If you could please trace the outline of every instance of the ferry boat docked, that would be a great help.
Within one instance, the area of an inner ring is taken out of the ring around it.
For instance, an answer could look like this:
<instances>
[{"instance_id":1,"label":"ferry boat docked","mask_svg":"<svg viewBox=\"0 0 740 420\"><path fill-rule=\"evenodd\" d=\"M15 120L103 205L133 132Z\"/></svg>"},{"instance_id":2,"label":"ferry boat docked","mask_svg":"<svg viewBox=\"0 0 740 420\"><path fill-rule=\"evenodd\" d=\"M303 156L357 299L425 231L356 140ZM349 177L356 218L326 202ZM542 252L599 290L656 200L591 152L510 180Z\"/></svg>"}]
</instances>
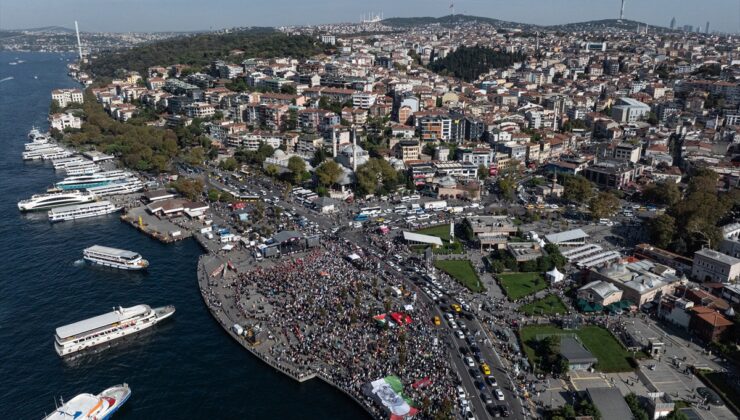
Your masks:
<instances>
[{"instance_id":1,"label":"ferry boat docked","mask_svg":"<svg viewBox=\"0 0 740 420\"><path fill-rule=\"evenodd\" d=\"M122 208L116 206L109 201L105 200L96 202L53 208L48 211L48 218L50 222L57 222L81 219L104 215L119 211Z\"/></svg>"},{"instance_id":2,"label":"ferry boat docked","mask_svg":"<svg viewBox=\"0 0 740 420\"><path fill-rule=\"evenodd\" d=\"M24 146L25 151L28 152L45 149L60 148L59 146L53 143L41 142L35 142L31 143L26 143Z\"/></svg>"},{"instance_id":3,"label":"ferry boat docked","mask_svg":"<svg viewBox=\"0 0 740 420\"><path fill-rule=\"evenodd\" d=\"M94 245L83 250L83 258L87 261L108 267L129 270L141 270L148 268L149 262L138 253L130 251L97 245Z\"/></svg>"},{"instance_id":4,"label":"ferry boat docked","mask_svg":"<svg viewBox=\"0 0 740 420\"><path fill-rule=\"evenodd\" d=\"M64 158L60 158L52 160L52 165L55 170L59 170L64 169L68 166L76 164L87 163L89 161L82 157L83 156L76 155Z\"/></svg>"},{"instance_id":5,"label":"ferry boat docked","mask_svg":"<svg viewBox=\"0 0 740 420\"><path fill-rule=\"evenodd\" d=\"M128 385L124 383L106 389L96 396L88 393L84 393L77 395L59 407L52 413L45 417L44 420L100 420L110 418L130 397L131 391Z\"/></svg>"},{"instance_id":6,"label":"ferry boat docked","mask_svg":"<svg viewBox=\"0 0 740 420\"><path fill-rule=\"evenodd\" d=\"M94 194L76 190L69 190L63 192L33 195L30 199L22 200L17 204L20 211L28 211L47 210L56 207L88 203L96 200L97 198Z\"/></svg>"},{"instance_id":7,"label":"ferry boat docked","mask_svg":"<svg viewBox=\"0 0 740 420\"><path fill-rule=\"evenodd\" d=\"M28 138L33 141L40 137L46 137L47 135L46 133L42 133L39 129L34 126L33 125L31 129L28 133Z\"/></svg>"},{"instance_id":8,"label":"ferry boat docked","mask_svg":"<svg viewBox=\"0 0 740 420\"><path fill-rule=\"evenodd\" d=\"M124 180L114 181L107 185L89 188L86 190L100 197L104 197L112 195L134 193L140 191L144 188L143 182L137 178L133 177Z\"/></svg>"},{"instance_id":9,"label":"ferry boat docked","mask_svg":"<svg viewBox=\"0 0 740 420\"><path fill-rule=\"evenodd\" d=\"M99 165L89 162L84 163L66 166L63 170L67 176L86 175L97 173L102 171Z\"/></svg>"},{"instance_id":10,"label":"ferry boat docked","mask_svg":"<svg viewBox=\"0 0 740 420\"><path fill-rule=\"evenodd\" d=\"M115 170L111 171L99 172L91 174L72 176L67 177L63 180L55 184L56 187L63 190L74 189L83 189L100 186L107 185L113 181L128 178L132 176L132 173L120 170Z\"/></svg>"},{"instance_id":11,"label":"ferry boat docked","mask_svg":"<svg viewBox=\"0 0 740 420\"><path fill-rule=\"evenodd\" d=\"M142 304L127 308L119 307L111 312L60 327L56 329L54 347L59 356L63 357L79 351L112 341L147 329L169 317L175 312L175 307L170 305L152 309L149 305Z\"/></svg>"}]
</instances>

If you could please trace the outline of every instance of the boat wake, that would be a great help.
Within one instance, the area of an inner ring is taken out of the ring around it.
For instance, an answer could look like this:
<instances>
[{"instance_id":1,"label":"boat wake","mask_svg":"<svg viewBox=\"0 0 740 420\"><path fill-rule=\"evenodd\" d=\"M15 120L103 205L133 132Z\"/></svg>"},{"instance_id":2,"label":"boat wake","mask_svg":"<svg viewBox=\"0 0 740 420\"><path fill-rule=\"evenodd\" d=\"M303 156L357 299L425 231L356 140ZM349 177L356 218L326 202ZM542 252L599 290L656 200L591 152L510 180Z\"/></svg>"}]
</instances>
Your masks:
<instances>
[{"instance_id":1,"label":"boat wake","mask_svg":"<svg viewBox=\"0 0 740 420\"><path fill-rule=\"evenodd\" d=\"M74 261L73 265L77 267L85 265L85 263L84 259L77 259L79 260Z\"/></svg>"},{"instance_id":2,"label":"boat wake","mask_svg":"<svg viewBox=\"0 0 740 420\"><path fill-rule=\"evenodd\" d=\"M12 80L15 78L12 76L8 76L10 77L6 77L2 79L0 79L0 83L1 83Z\"/></svg>"}]
</instances>

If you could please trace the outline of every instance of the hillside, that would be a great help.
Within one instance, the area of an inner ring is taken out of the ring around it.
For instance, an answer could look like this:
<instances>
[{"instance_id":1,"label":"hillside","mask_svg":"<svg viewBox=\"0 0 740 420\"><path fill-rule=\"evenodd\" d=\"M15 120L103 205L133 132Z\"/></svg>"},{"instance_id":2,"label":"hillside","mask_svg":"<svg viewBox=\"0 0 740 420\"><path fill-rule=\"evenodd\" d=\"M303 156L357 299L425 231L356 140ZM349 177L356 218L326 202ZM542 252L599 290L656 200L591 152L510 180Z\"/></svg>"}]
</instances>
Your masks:
<instances>
[{"instance_id":1,"label":"hillside","mask_svg":"<svg viewBox=\"0 0 740 420\"><path fill-rule=\"evenodd\" d=\"M383 20L382 23L388 26L402 28L418 26L425 26L437 24L444 26L448 26L474 22L489 24L497 28L521 28L535 26L533 25L525 24L500 20L492 18L459 14L449 15L439 17L396 17Z\"/></svg>"},{"instance_id":2,"label":"hillside","mask_svg":"<svg viewBox=\"0 0 740 420\"><path fill-rule=\"evenodd\" d=\"M472 22L487 23L496 28L515 28L527 30L556 31L572 32L579 31L590 31L611 29L630 30L634 30L639 25L644 27L645 23L632 20L607 19L546 26L506 21L487 17L457 14L438 17L399 17L389 18L382 21L385 25L400 28L435 25L448 26ZM672 31L664 27L650 25L651 30L666 31Z\"/></svg>"},{"instance_id":3,"label":"hillside","mask_svg":"<svg viewBox=\"0 0 740 420\"><path fill-rule=\"evenodd\" d=\"M209 33L178 37L145 44L124 51L109 51L101 54L85 68L96 76L113 77L118 69L134 70L144 74L148 67L159 65L182 64L197 66L209 65L213 60L227 58L233 49L243 50L243 58L256 57L270 58L279 57L307 58L322 52L322 45L314 38L307 36L291 36L278 32L271 28L254 28L252 29L227 33Z\"/></svg>"}]
</instances>

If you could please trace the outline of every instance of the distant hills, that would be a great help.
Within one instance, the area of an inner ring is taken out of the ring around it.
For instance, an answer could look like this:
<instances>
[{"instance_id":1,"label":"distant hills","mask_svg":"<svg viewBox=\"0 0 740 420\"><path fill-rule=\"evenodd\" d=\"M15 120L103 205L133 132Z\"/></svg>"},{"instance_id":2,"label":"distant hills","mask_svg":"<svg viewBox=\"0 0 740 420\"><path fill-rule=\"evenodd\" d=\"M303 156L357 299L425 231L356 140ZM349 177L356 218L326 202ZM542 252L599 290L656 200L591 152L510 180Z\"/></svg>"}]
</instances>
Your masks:
<instances>
[{"instance_id":1,"label":"distant hills","mask_svg":"<svg viewBox=\"0 0 740 420\"><path fill-rule=\"evenodd\" d=\"M486 17L459 14L439 17L397 17L385 19L381 22L388 26L402 28L435 25L450 26L459 24L476 22L481 23L486 23L498 29L515 29L549 31L563 31L567 32L612 29L633 30L638 26L645 27L645 23L632 20L605 19L556 25L539 25L507 21ZM672 31L664 27L650 25L651 30L666 31Z\"/></svg>"}]
</instances>

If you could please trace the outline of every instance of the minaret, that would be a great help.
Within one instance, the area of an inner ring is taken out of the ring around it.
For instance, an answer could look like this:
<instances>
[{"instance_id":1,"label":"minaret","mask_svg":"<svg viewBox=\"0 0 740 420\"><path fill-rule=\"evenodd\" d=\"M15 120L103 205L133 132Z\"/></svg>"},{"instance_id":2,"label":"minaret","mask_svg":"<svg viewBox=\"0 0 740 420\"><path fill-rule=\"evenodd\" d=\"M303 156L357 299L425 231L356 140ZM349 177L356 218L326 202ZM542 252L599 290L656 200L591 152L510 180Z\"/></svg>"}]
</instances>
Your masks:
<instances>
[{"instance_id":1,"label":"minaret","mask_svg":"<svg viewBox=\"0 0 740 420\"><path fill-rule=\"evenodd\" d=\"M77 21L75 21L76 39L77 37L78 50L80 62L82 62L83 58L83 55L81 45L79 30Z\"/></svg>"},{"instance_id":2,"label":"minaret","mask_svg":"<svg viewBox=\"0 0 740 420\"><path fill-rule=\"evenodd\" d=\"M337 154L337 148L336 129L334 128L332 128L332 144L333 158L335 158L336 160Z\"/></svg>"},{"instance_id":3,"label":"minaret","mask_svg":"<svg viewBox=\"0 0 740 420\"><path fill-rule=\"evenodd\" d=\"M623 18L624 8L625 4L625 0L621 0L621 5L619 18L620 22Z\"/></svg>"},{"instance_id":4,"label":"minaret","mask_svg":"<svg viewBox=\"0 0 740 420\"><path fill-rule=\"evenodd\" d=\"M352 148L353 150L353 160L352 164L353 168L353 172L356 172L357 168L357 141L356 130L353 126L352 130L353 144Z\"/></svg>"}]
</instances>

